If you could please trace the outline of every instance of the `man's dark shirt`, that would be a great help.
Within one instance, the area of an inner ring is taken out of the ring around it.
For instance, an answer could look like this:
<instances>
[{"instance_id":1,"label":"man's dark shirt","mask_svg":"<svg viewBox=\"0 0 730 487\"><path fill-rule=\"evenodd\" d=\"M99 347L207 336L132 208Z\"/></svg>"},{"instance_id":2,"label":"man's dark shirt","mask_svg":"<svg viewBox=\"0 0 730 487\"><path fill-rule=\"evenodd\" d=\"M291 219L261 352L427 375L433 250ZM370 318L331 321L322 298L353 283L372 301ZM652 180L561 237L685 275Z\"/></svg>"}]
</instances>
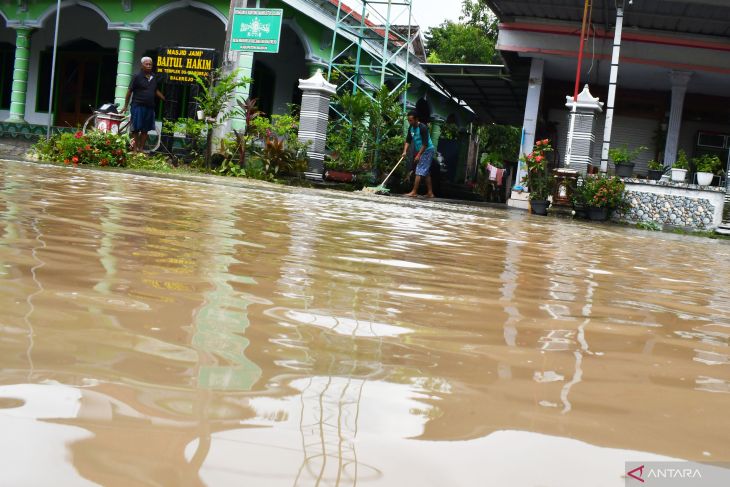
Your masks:
<instances>
[{"instance_id":1,"label":"man's dark shirt","mask_svg":"<svg viewBox=\"0 0 730 487\"><path fill-rule=\"evenodd\" d=\"M133 92L132 103L134 105L140 105L150 107L155 107L155 94L157 90L158 82L158 77L153 73L149 81L143 72L138 72L133 78L130 84L129 89Z\"/></svg>"},{"instance_id":2,"label":"man's dark shirt","mask_svg":"<svg viewBox=\"0 0 730 487\"><path fill-rule=\"evenodd\" d=\"M421 138L421 143L426 145L429 140L429 130L427 126L423 123L419 123L418 128L420 130ZM413 144L413 136L409 126L409 128L406 140L407 144ZM419 146L416 150L420 150Z\"/></svg>"}]
</instances>

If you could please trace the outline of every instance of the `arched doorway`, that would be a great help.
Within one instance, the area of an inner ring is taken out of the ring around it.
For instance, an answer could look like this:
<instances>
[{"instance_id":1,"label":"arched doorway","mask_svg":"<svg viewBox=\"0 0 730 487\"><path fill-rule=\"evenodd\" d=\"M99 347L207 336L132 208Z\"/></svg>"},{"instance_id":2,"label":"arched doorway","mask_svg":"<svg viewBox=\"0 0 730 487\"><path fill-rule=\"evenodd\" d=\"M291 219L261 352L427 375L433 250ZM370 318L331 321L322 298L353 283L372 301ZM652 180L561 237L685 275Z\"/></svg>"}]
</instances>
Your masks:
<instances>
[{"instance_id":1,"label":"arched doorway","mask_svg":"<svg viewBox=\"0 0 730 487\"><path fill-rule=\"evenodd\" d=\"M58 82L56 86L55 117L55 124L59 126L80 126L94 109L103 103L112 101L114 97L114 90L117 56L115 51L111 49L105 49L95 42L87 39L79 39L59 47L57 62L58 66ZM44 53L50 57L51 52Z\"/></svg>"},{"instance_id":2,"label":"arched doorway","mask_svg":"<svg viewBox=\"0 0 730 487\"><path fill-rule=\"evenodd\" d=\"M0 22L3 28L0 28L0 109L3 113L0 117L4 120L7 116L9 112L12 89L15 52L15 31L6 27L6 22L3 18Z\"/></svg>"},{"instance_id":3,"label":"arched doorway","mask_svg":"<svg viewBox=\"0 0 730 487\"><path fill-rule=\"evenodd\" d=\"M251 91L251 96L258 99L258 107L268 115L289 113L289 104L299 105L301 101L301 90L298 89L299 79L308 77L306 62L307 51L298 33L289 25L285 24L282 29L279 54L256 54L253 75L253 83Z\"/></svg>"},{"instance_id":4,"label":"arched doorway","mask_svg":"<svg viewBox=\"0 0 730 487\"><path fill-rule=\"evenodd\" d=\"M173 9L159 12L149 21L150 30L141 32L137 36L135 59L139 60L144 56L148 56L156 61L158 50L162 47L169 47L178 46L215 49L218 54L217 63L220 67L225 41L226 27L219 17L208 11L179 3L178 7L173 4ZM195 109L195 103L194 99L197 94L197 88L193 85L171 85L163 85L162 90L165 94L167 102L159 104L157 112L158 119L164 118L173 120L183 117L193 117ZM139 66L134 66L135 72Z\"/></svg>"},{"instance_id":5,"label":"arched doorway","mask_svg":"<svg viewBox=\"0 0 730 487\"><path fill-rule=\"evenodd\" d=\"M107 22L97 11L78 5L63 7L59 29L58 51L52 111L55 125L77 127L101 104L113 100L116 71L118 38L116 33L109 31ZM31 36L31 57L26 107L26 120L32 123L45 124L48 118L55 12L43 19L43 27Z\"/></svg>"}]
</instances>

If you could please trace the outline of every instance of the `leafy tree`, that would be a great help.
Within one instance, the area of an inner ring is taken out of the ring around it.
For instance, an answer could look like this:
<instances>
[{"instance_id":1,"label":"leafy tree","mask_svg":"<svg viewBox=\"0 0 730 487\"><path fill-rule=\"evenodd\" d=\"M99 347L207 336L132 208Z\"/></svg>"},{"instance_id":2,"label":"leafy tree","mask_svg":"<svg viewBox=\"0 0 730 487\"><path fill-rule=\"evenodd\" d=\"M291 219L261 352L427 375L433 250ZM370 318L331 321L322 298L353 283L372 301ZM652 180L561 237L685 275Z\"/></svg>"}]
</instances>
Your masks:
<instances>
[{"instance_id":1,"label":"leafy tree","mask_svg":"<svg viewBox=\"0 0 730 487\"><path fill-rule=\"evenodd\" d=\"M431 29L426 33L427 46L429 53L428 61L432 63L451 63L488 64L494 62L498 56L495 49L498 33L498 21L496 17L487 6L484 0L462 0L462 13L459 23L448 21L443 23L439 26Z\"/></svg>"},{"instance_id":2,"label":"leafy tree","mask_svg":"<svg viewBox=\"0 0 730 487\"><path fill-rule=\"evenodd\" d=\"M428 62L443 63L470 64L487 64L491 63L495 53L495 44L493 40L485 36L481 29L473 25L463 24L446 21L439 26L431 29L426 34L426 38L429 55Z\"/></svg>"},{"instance_id":3,"label":"leafy tree","mask_svg":"<svg viewBox=\"0 0 730 487\"><path fill-rule=\"evenodd\" d=\"M479 28L491 39L496 43L498 32L498 20L496 16L488 7L484 0L462 0L462 13L460 20L468 25L472 25Z\"/></svg>"}]
</instances>

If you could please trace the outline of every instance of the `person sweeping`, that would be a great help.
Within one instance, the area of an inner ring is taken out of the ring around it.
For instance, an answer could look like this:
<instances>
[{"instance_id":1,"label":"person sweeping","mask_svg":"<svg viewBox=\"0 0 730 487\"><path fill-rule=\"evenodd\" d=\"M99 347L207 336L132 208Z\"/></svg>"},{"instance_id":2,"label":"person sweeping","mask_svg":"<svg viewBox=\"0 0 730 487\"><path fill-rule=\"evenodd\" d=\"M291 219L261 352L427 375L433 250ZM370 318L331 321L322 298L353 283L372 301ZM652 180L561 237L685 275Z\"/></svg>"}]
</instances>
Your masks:
<instances>
[{"instance_id":1,"label":"person sweeping","mask_svg":"<svg viewBox=\"0 0 730 487\"><path fill-rule=\"evenodd\" d=\"M415 150L414 164L416 164L414 185L412 191L405 196L414 197L418 196L418 192L422 178L426 178L427 190L426 197L430 198L434 197L430 170L435 151L427 126L420 122L418 115L415 111L410 111L408 115L409 128L403 152L402 157L406 157L412 143Z\"/></svg>"}]
</instances>

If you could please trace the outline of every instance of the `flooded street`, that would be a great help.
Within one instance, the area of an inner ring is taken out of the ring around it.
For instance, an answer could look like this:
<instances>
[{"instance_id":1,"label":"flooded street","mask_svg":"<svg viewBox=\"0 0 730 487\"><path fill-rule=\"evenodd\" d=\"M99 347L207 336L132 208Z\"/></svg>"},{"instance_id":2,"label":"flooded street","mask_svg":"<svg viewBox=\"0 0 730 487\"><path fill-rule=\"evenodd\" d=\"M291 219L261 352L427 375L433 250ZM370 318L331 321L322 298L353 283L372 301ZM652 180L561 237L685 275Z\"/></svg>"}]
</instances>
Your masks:
<instances>
[{"instance_id":1,"label":"flooded street","mask_svg":"<svg viewBox=\"0 0 730 487\"><path fill-rule=\"evenodd\" d=\"M385 204L306 191L245 189L0 161L0 486L96 485L143 486L623 486L624 462L681 459L709 462L730 462L730 246L728 242L535 217L517 212L392 200Z\"/></svg>"}]
</instances>

